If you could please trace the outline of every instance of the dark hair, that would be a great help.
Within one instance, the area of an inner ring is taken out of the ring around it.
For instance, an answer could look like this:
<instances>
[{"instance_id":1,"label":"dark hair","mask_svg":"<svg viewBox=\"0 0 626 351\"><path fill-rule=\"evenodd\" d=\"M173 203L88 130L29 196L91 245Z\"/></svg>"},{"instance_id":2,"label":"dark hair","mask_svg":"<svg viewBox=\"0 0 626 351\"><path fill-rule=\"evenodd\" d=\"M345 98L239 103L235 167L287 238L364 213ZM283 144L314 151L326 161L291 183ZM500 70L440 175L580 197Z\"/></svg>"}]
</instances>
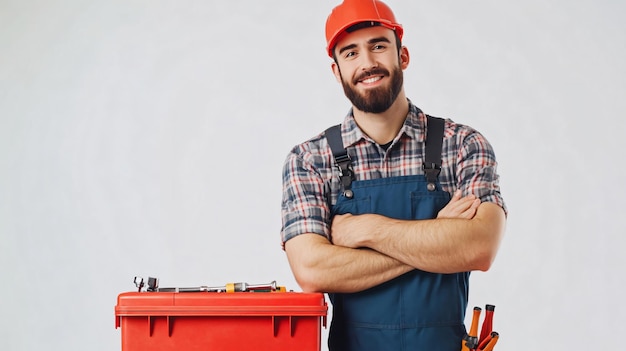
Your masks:
<instances>
[{"instance_id":1,"label":"dark hair","mask_svg":"<svg viewBox=\"0 0 626 351\"><path fill-rule=\"evenodd\" d=\"M345 30L346 32L351 33L357 30L365 28L378 26L382 26L383 25L379 22L373 21L370 21L366 22L360 22L353 25L349 27ZM402 45L401 40L396 31L394 31L394 35L397 48L399 54ZM336 43L335 45L332 49L333 59L336 63L337 62L336 53L335 54Z\"/></svg>"}]
</instances>

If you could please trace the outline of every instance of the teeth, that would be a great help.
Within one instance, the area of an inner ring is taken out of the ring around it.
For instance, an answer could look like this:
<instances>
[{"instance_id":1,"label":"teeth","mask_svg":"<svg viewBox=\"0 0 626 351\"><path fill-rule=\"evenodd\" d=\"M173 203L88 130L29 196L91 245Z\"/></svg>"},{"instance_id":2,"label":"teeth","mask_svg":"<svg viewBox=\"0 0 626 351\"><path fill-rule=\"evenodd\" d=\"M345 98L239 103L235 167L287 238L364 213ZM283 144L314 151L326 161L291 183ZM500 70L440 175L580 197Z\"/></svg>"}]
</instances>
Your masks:
<instances>
[{"instance_id":1,"label":"teeth","mask_svg":"<svg viewBox=\"0 0 626 351\"><path fill-rule=\"evenodd\" d=\"M381 77L373 77L365 79L362 82L367 84L372 83L381 79L383 78Z\"/></svg>"}]
</instances>

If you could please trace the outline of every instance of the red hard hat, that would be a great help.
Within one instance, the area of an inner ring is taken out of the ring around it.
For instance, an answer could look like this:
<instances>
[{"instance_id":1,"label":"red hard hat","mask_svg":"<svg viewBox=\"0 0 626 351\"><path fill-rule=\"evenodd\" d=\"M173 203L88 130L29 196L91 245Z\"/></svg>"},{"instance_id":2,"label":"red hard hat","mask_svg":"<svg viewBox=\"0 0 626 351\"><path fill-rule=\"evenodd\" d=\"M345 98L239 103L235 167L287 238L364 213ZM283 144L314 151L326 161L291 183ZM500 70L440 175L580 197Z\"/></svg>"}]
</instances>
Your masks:
<instances>
[{"instance_id":1,"label":"red hard hat","mask_svg":"<svg viewBox=\"0 0 626 351\"><path fill-rule=\"evenodd\" d=\"M344 0L342 4L336 6L328 17L326 23L326 30L327 50L330 57L333 57L333 49L341 34L348 28L358 23L374 21L380 24L395 31L399 38L402 39L403 31L401 24L397 23L394 15L390 8L384 3L378 0Z\"/></svg>"}]
</instances>

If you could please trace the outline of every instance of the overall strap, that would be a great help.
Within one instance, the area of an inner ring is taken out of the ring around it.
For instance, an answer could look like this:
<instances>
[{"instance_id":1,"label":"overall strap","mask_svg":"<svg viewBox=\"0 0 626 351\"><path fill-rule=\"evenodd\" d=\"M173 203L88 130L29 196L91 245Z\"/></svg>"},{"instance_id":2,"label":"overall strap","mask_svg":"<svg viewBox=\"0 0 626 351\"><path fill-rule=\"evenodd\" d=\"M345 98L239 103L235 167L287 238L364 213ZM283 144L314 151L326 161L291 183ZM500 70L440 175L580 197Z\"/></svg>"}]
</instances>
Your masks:
<instances>
[{"instance_id":1,"label":"overall strap","mask_svg":"<svg viewBox=\"0 0 626 351\"><path fill-rule=\"evenodd\" d=\"M325 135L334 157L336 165L339 170L341 183L343 188L344 194L347 198L352 198L353 194L351 189L351 184L354 179L354 174L350 158L347 151L344 146L341 134L341 124L328 128L324 133Z\"/></svg>"},{"instance_id":2,"label":"overall strap","mask_svg":"<svg viewBox=\"0 0 626 351\"><path fill-rule=\"evenodd\" d=\"M441 170L442 160L442 149L445 123L444 119L427 115L427 129L425 147L425 160L423 164L423 168L427 182L427 188L430 192L436 190L436 182ZM341 183L346 197L350 198L354 195L351 190L351 183L355 179L350 157L347 151L343 145L341 134L341 125L336 125L327 129L324 133L332 152L337 166L339 170Z\"/></svg>"},{"instance_id":3,"label":"overall strap","mask_svg":"<svg viewBox=\"0 0 626 351\"><path fill-rule=\"evenodd\" d=\"M423 164L423 168L427 182L427 188L430 192L436 190L436 186L435 184L441 170L442 160L442 149L445 123L444 119L427 115L427 129L425 145L425 160Z\"/></svg>"}]
</instances>

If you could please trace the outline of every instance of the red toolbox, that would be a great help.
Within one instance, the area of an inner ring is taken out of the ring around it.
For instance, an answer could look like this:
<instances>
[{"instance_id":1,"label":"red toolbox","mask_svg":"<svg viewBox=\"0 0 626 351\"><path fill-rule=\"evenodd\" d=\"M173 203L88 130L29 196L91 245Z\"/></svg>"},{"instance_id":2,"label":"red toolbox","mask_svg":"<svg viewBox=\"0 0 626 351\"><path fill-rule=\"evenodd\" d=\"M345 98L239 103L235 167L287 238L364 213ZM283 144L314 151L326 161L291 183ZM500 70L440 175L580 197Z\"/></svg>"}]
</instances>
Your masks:
<instances>
[{"instance_id":1,"label":"red toolbox","mask_svg":"<svg viewBox=\"0 0 626 351\"><path fill-rule=\"evenodd\" d=\"M120 294L115 308L116 328L121 328L122 351L226 350L319 351L321 347L321 328L326 326L327 305L322 293L274 292L236 292L232 293L220 292L216 293L202 292L129 292Z\"/></svg>"}]
</instances>

